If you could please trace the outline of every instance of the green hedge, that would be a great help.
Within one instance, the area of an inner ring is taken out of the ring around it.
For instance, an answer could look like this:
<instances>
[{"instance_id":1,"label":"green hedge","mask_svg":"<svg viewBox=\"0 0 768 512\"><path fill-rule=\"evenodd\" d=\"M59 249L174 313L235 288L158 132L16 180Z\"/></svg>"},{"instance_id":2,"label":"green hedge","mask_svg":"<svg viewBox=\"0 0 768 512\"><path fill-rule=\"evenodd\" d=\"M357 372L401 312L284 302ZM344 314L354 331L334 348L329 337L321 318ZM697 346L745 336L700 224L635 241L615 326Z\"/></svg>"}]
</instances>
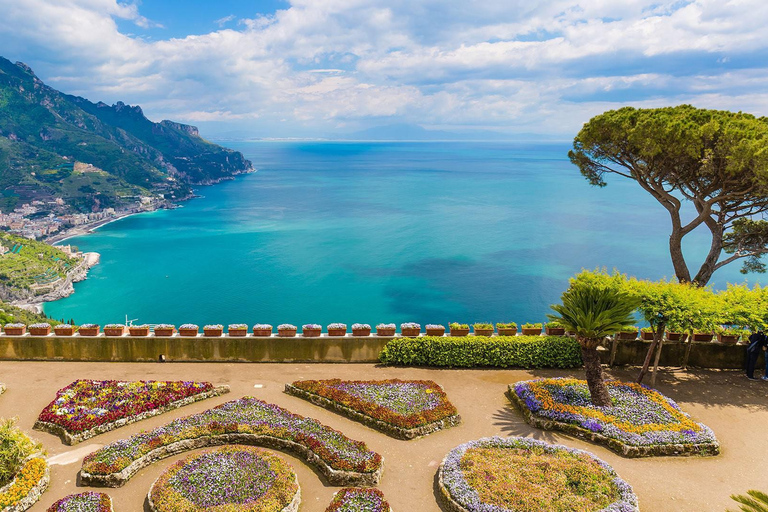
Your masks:
<instances>
[{"instance_id":1,"label":"green hedge","mask_svg":"<svg viewBox=\"0 0 768 512\"><path fill-rule=\"evenodd\" d=\"M396 338L390 341L380 353L379 358L384 365L404 365L450 367L510 367L533 368L567 368L578 367L582 365L581 351L577 341L569 337L557 336L504 336L490 337L478 336L456 337L427 337L414 338Z\"/></svg>"}]
</instances>

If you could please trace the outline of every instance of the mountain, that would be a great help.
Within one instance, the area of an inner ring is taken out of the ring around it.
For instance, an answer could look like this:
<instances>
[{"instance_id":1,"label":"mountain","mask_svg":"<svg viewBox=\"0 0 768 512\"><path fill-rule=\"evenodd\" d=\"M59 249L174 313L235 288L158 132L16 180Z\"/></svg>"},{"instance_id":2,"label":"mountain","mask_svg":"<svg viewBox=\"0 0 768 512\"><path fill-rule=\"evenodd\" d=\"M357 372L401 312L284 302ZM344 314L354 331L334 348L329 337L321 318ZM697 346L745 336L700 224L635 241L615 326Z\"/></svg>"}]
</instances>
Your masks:
<instances>
[{"instance_id":1,"label":"mountain","mask_svg":"<svg viewBox=\"0 0 768 512\"><path fill-rule=\"evenodd\" d=\"M0 193L0 210L7 211L17 202L20 195L24 199L48 199L60 197L75 210L86 211L123 204L148 193L162 194L168 199L179 199L190 195L192 185L213 183L252 170L252 165L241 153L213 144L200 137L196 127L169 121L153 122L145 117L140 107L119 102L111 106L62 93L44 84L27 65L0 57Z\"/></svg>"}]
</instances>

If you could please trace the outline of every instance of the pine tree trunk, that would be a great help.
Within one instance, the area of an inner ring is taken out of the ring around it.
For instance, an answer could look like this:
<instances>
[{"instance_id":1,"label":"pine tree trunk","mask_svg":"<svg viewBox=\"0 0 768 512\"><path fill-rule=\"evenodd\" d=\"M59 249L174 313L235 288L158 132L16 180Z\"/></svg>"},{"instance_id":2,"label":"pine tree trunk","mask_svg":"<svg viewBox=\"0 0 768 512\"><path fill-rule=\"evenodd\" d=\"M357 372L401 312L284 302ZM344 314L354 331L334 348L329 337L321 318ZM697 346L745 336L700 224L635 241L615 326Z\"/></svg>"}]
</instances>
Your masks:
<instances>
[{"instance_id":1,"label":"pine tree trunk","mask_svg":"<svg viewBox=\"0 0 768 512\"><path fill-rule=\"evenodd\" d=\"M588 387L593 405L602 407L611 405L611 399L604 381L601 363L596 347L590 348L582 345L581 349Z\"/></svg>"}]
</instances>

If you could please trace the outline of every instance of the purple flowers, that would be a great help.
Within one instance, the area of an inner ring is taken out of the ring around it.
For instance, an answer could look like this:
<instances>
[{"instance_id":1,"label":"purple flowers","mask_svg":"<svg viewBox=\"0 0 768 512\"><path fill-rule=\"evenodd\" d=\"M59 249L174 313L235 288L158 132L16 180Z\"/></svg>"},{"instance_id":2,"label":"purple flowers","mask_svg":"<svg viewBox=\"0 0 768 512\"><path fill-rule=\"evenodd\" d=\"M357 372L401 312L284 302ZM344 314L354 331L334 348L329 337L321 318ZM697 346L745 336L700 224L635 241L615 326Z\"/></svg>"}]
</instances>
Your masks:
<instances>
[{"instance_id":1,"label":"purple flowers","mask_svg":"<svg viewBox=\"0 0 768 512\"><path fill-rule=\"evenodd\" d=\"M104 493L88 491L83 493L70 495L55 502L52 506L48 508L47 512L112 512L112 501L110 496Z\"/></svg>"}]
</instances>

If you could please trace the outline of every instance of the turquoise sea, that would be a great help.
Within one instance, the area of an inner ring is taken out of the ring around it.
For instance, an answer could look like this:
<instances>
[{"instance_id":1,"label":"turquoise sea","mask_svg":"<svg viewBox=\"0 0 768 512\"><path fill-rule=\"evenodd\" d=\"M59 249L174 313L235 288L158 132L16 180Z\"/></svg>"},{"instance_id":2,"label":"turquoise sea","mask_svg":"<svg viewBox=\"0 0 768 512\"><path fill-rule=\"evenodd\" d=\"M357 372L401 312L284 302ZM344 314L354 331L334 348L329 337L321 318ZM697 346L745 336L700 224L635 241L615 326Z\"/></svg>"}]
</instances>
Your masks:
<instances>
[{"instance_id":1,"label":"turquoise sea","mask_svg":"<svg viewBox=\"0 0 768 512\"><path fill-rule=\"evenodd\" d=\"M101 324L136 319L142 323L291 323L418 322L422 324L485 321L540 322L567 285L567 279L582 268L609 267L640 277L656 279L673 275L667 251L669 220L665 210L634 183L617 177L604 189L591 187L567 159L568 143L430 142L253 142L227 144L251 158L258 172L197 191L202 197L184 203L183 208L137 215L106 225L92 234L66 242L101 254L101 261L71 297L45 305L45 312L54 317ZM715 274L713 285L744 281L736 264ZM708 241L702 232L687 247L686 254L694 261L706 252Z\"/></svg>"}]
</instances>

